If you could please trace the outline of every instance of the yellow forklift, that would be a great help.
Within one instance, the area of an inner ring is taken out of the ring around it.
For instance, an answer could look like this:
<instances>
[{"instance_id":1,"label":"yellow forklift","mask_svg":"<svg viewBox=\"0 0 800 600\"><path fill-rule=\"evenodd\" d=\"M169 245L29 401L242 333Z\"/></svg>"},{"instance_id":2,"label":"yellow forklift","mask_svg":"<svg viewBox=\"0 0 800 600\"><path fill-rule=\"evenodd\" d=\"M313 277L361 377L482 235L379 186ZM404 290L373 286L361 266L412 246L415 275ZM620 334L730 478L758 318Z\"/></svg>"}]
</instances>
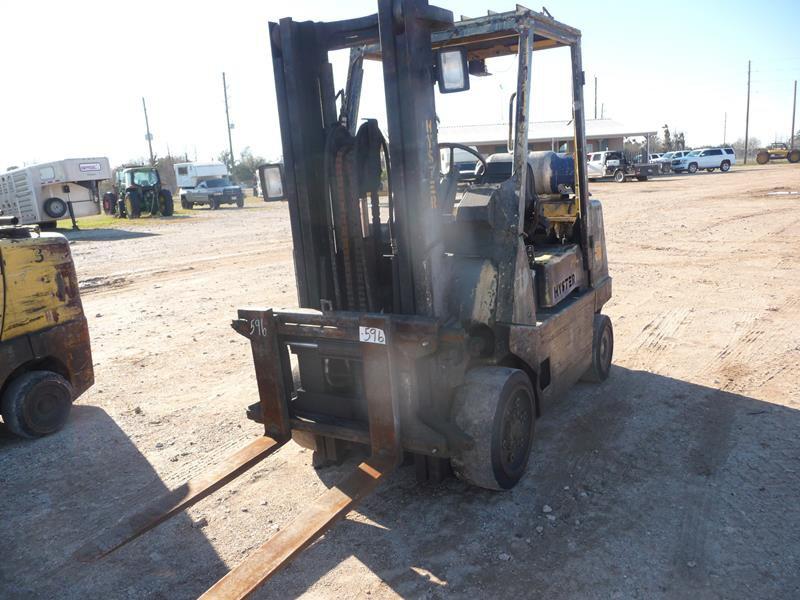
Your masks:
<instances>
[{"instance_id":1,"label":"yellow forklift","mask_svg":"<svg viewBox=\"0 0 800 600\"><path fill-rule=\"evenodd\" d=\"M182 485L86 544L78 554L83 561L101 558L204 497L293 440L314 450L316 465L339 461L347 450L360 449L368 455L357 467L205 593L204 598L245 598L322 534L405 461L414 464L419 479L437 481L452 472L468 484L495 490L509 490L524 476L531 454L536 418L580 378L601 381L609 376L613 349L612 323L601 311L611 296L601 205L588 194L580 32L546 15L519 6L513 11L454 22L452 13L421 0L378 0L377 14L335 22L280 20L269 28L283 150L283 163L263 166L264 199L288 199L300 309L241 308L232 327L251 341L259 398L247 415L262 424L264 434L208 474ZM443 107L467 98L471 77L491 77L490 61L502 57L517 67L507 151L486 157L467 145L439 142L436 93L451 95ZM533 52L562 47L571 62L571 102L574 158L528 151ZM381 61L388 125L385 138L375 119L362 119L359 109L365 59ZM340 49L349 52L348 78L338 93L329 54ZM462 186L454 150L474 155L477 164L474 180ZM450 169L442 169L442 155L450 154Z\"/></svg>"},{"instance_id":2,"label":"yellow forklift","mask_svg":"<svg viewBox=\"0 0 800 600\"><path fill-rule=\"evenodd\" d=\"M7 428L18 436L33 438L55 433L66 423L73 401L93 384L94 378L88 328L80 299L77 280L68 241L61 234L40 232L38 227L17 227L17 217L0 216L0 310L0 413Z\"/></svg>"}]
</instances>

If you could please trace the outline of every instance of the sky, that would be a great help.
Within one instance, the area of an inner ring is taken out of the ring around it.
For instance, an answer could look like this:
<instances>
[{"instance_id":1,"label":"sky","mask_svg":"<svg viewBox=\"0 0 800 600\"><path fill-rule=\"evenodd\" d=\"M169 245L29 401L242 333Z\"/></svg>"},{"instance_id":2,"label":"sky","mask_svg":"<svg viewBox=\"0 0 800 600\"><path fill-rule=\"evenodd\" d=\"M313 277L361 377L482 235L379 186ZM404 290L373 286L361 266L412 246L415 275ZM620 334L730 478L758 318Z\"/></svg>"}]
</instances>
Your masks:
<instances>
[{"instance_id":1,"label":"sky","mask_svg":"<svg viewBox=\"0 0 800 600\"><path fill-rule=\"evenodd\" d=\"M221 72L227 73L234 153L246 147L269 160L280 158L281 150L267 23L289 15L296 20L335 20L366 15L377 11L375 0L294 0L290 2L231 0L224 2L139 0L136 4L91 0L77 2L31 0L4 3L0 52L5 68L0 100L0 169L69 157L108 156L114 165L148 156L141 97L146 99L155 154L187 154L190 160L212 160L228 147ZM728 143L744 136L748 61L753 61L749 134L765 143L790 135L793 81L800 78L800 3L795 0L760 2L728 1L614 2L612 6L578 0L560 0L546 6L557 20L582 30L587 116L593 116L594 76L598 79L598 112L634 128L657 129L667 123L673 133L683 131L690 146L721 144L726 113ZM435 97L441 125L498 123L506 120L508 96L514 90L515 64L501 58L488 66L493 77L473 78L470 92ZM565 48L534 53L532 120L570 119L569 55ZM372 62L366 69L360 117L377 117L386 129L380 66ZM431 2L453 11L456 18L514 9L513 0L441 0ZM341 52L331 56L337 89L344 86L346 56Z\"/></svg>"}]
</instances>

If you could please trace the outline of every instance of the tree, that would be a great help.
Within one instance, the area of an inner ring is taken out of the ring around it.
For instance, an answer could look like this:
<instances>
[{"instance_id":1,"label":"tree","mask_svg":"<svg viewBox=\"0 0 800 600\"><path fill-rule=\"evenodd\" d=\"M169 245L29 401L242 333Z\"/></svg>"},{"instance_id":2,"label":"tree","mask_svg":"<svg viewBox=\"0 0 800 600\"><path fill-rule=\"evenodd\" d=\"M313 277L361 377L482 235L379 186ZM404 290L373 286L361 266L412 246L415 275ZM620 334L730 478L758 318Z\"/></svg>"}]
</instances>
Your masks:
<instances>
[{"instance_id":1,"label":"tree","mask_svg":"<svg viewBox=\"0 0 800 600\"><path fill-rule=\"evenodd\" d=\"M663 133L663 149L665 152L675 150L668 125L665 124L663 127L664 132Z\"/></svg>"},{"instance_id":2,"label":"tree","mask_svg":"<svg viewBox=\"0 0 800 600\"><path fill-rule=\"evenodd\" d=\"M266 162L264 158L259 156L254 156L250 148L246 147L241 151L240 159L236 162L231 170L231 175L235 182L246 184L254 184L256 176L255 173L258 166ZM231 164L229 151L225 150L218 155L218 160L227 165Z\"/></svg>"},{"instance_id":3,"label":"tree","mask_svg":"<svg viewBox=\"0 0 800 600\"><path fill-rule=\"evenodd\" d=\"M685 150L685 140L683 132L679 132L675 137L674 148L676 150Z\"/></svg>"}]
</instances>

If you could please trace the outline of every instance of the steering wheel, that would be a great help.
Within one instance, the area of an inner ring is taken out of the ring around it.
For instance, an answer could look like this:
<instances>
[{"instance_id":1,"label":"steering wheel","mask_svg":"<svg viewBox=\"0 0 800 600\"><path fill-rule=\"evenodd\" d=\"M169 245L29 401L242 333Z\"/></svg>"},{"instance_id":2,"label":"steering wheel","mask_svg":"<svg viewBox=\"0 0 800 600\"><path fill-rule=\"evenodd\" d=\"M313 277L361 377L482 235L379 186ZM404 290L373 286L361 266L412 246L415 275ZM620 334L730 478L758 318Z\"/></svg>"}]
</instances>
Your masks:
<instances>
[{"instance_id":1,"label":"steering wheel","mask_svg":"<svg viewBox=\"0 0 800 600\"><path fill-rule=\"evenodd\" d=\"M445 142L437 144L439 150L445 149L449 150L449 169L448 173L443 175L440 184L440 197L444 202L443 208L445 213L451 212L454 205L458 182L460 174L454 163L454 149L460 149L476 157L481 164L485 172L486 168L486 159L476 150L468 146L462 144Z\"/></svg>"}]
</instances>

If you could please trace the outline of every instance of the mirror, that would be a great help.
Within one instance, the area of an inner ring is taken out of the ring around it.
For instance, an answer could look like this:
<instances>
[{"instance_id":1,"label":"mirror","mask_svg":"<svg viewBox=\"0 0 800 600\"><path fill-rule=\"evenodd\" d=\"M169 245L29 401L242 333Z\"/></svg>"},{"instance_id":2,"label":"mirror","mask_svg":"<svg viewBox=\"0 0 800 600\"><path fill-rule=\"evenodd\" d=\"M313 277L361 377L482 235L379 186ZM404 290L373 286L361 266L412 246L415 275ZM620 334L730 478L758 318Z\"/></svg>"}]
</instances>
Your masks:
<instances>
[{"instance_id":1,"label":"mirror","mask_svg":"<svg viewBox=\"0 0 800 600\"><path fill-rule=\"evenodd\" d=\"M280 164L265 164L258 167L259 174L263 195L265 201L274 200L280 200L285 199L283 171L283 166Z\"/></svg>"},{"instance_id":2,"label":"mirror","mask_svg":"<svg viewBox=\"0 0 800 600\"><path fill-rule=\"evenodd\" d=\"M450 48L448 49L441 49L437 54L437 79L440 93L451 93L469 90L469 74L466 50L463 48Z\"/></svg>"}]
</instances>

